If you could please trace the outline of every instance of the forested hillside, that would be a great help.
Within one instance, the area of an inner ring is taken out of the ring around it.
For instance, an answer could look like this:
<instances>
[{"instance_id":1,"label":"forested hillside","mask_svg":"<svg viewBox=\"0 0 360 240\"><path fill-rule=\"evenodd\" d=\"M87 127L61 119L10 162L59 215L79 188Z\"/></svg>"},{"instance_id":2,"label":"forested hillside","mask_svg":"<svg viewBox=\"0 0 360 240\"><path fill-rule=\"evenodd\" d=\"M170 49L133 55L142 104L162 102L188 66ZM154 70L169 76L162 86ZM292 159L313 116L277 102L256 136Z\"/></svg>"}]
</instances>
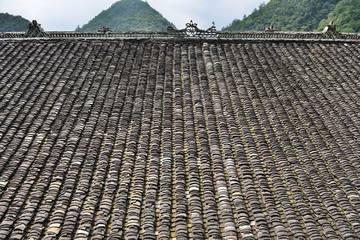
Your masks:
<instances>
[{"instance_id":1,"label":"forested hillside","mask_svg":"<svg viewBox=\"0 0 360 240\"><path fill-rule=\"evenodd\" d=\"M0 13L0 32L9 32L26 31L30 22L31 21L29 21L25 19L20 16L16 16L6 13Z\"/></svg>"},{"instance_id":2,"label":"forested hillside","mask_svg":"<svg viewBox=\"0 0 360 240\"><path fill-rule=\"evenodd\" d=\"M324 19L328 19L328 14L332 12L337 6L340 0L271 0L266 5L264 4L260 5L259 9L255 9L253 13L241 20L235 20L227 27L223 30L238 31L238 30L243 31L249 30L262 31L267 27L273 25L276 29L284 31L313 31L319 29L319 23ZM360 0L341 0L341 3L345 1L350 2L354 1L357 2ZM329 22L329 20L325 20L326 24Z\"/></svg>"},{"instance_id":3,"label":"forested hillside","mask_svg":"<svg viewBox=\"0 0 360 240\"><path fill-rule=\"evenodd\" d=\"M337 30L343 32L360 32L360 0L343 0L338 3L333 11L329 14L327 18L321 21L319 25L319 30L322 30L330 21L334 21L334 24L337 25Z\"/></svg>"},{"instance_id":4,"label":"forested hillside","mask_svg":"<svg viewBox=\"0 0 360 240\"><path fill-rule=\"evenodd\" d=\"M139 0L122 0L115 3L108 9L103 11L89 22L82 27L77 29L77 31L94 31L98 30L104 26L108 27L112 30L122 31L137 30L165 30L166 26L170 24L160 13L155 10L146 2Z\"/></svg>"}]
</instances>

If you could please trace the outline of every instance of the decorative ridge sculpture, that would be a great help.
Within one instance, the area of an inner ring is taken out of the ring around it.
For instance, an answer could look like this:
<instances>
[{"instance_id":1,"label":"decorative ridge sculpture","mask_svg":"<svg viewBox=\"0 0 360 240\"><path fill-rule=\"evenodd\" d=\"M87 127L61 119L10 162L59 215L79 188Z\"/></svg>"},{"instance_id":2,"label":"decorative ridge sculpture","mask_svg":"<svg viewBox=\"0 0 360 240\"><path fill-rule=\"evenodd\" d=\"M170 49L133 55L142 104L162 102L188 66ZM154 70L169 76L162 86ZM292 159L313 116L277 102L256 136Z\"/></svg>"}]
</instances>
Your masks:
<instances>
[{"instance_id":1,"label":"decorative ridge sculpture","mask_svg":"<svg viewBox=\"0 0 360 240\"><path fill-rule=\"evenodd\" d=\"M45 37L49 36L47 34L41 26L36 20L33 20L32 23L29 24L29 27L27 31L24 35L25 38L32 38L41 37Z\"/></svg>"},{"instance_id":2,"label":"decorative ridge sculpture","mask_svg":"<svg viewBox=\"0 0 360 240\"><path fill-rule=\"evenodd\" d=\"M360 34L356 33L341 33L337 31L336 26L332 21L326 26L323 32L284 32L277 29L272 25L266 28L265 31L258 32L252 31L235 32L229 31L217 31L213 21L212 26L205 30L199 29L196 23L191 20L184 29L178 30L171 26L167 26L167 31L113 31L109 28L104 26L97 31L87 32L77 32L55 31L45 32L41 27L36 20L33 20L26 32L0 32L0 40L5 39L40 38L62 39L83 38L117 38L128 39L135 38L176 39L176 38L183 39L238 39L265 40L269 39L274 40L278 39L285 40L309 40L328 41L335 40L360 42Z\"/></svg>"},{"instance_id":3,"label":"decorative ridge sculpture","mask_svg":"<svg viewBox=\"0 0 360 240\"><path fill-rule=\"evenodd\" d=\"M103 26L102 28L97 31L100 32L104 34L106 34L112 32L112 31L109 27Z\"/></svg>"},{"instance_id":4,"label":"decorative ridge sculpture","mask_svg":"<svg viewBox=\"0 0 360 240\"><path fill-rule=\"evenodd\" d=\"M336 26L333 21L330 21L329 24L326 25L323 31L323 33L327 35L329 37L334 39L338 38L342 38L342 34L336 30Z\"/></svg>"},{"instance_id":5,"label":"decorative ridge sculpture","mask_svg":"<svg viewBox=\"0 0 360 240\"><path fill-rule=\"evenodd\" d=\"M190 23L188 23L186 24L186 28L179 30L177 30L171 26L168 26L167 29L168 33L172 35L180 36L185 37L183 36L194 37L217 37L218 35L216 29L215 24L213 21L211 27L205 30L200 29L198 28L196 23L194 23L191 19Z\"/></svg>"},{"instance_id":6,"label":"decorative ridge sculpture","mask_svg":"<svg viewBox=\"0 0 360 240\"><path fill-rule=\"evenodd\" d=\"M270 27L266 27L265 32L275 32L279 30L275 29L275 28L272 24Z\"/></svg>"}]
</instances>

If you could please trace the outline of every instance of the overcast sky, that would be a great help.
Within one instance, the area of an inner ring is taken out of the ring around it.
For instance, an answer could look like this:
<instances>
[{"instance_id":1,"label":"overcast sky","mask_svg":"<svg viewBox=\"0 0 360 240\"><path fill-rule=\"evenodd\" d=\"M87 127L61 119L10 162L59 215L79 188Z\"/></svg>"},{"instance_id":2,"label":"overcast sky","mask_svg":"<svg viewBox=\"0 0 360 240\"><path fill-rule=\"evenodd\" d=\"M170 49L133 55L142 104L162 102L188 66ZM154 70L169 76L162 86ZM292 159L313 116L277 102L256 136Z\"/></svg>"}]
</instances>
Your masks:
<instances>
[{"instance_id":1,"label":"overcast sky","mask_svg":"<svg viewBox=\"0 0 360 240\"><path fill-rule=\"evenodd\" d=\"M102 11L109 8L117 0L0 0L0 12L5 12L15 15L20 15L30 21L36 19L46 31L62 30L63 31L73 31L78 25L82 26ZM204 29L210 27L214 21L218 30L229 24L235 19L241 19L244 14L248 15L263 2L266 3L270 0L148 0L149 4L171 22L179 29L184 28L186 23L192 20L196 23L198 23L198 27Z\"/></svg>"}]
</instances>

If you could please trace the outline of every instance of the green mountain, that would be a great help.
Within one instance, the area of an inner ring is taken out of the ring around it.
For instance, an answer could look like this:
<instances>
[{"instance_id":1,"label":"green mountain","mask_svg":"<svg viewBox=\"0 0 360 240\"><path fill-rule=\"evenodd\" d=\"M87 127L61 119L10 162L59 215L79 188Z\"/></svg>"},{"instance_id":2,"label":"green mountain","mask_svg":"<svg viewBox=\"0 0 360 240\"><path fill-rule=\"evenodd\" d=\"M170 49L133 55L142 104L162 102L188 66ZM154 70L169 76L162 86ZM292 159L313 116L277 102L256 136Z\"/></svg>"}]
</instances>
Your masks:
<instances>
[{"instance_id":1,"label":"green mountain","mask_svg":"<svg viewBox=\"0 0 360 240\"><path fill-rule=\"evenodd\" d=\"M23 31L27 31L30 21L29 21L25 19L20 16L16 16L6 13L0 13L0 32L12 32Z\"/></svg>"},{"instance_id":2,"label":"green mountain","mask_svg":"<svg viewBox=\"0 0 360 240\"><path fill-rule=\"evenodd\" d=\"M253 13L241 20L235 20L223 30L234 31L247 31L251 30L258 31L264 31L266 27L270 27L272 25L277 29L283 31L313 31L319 29L319 24L323 19L327 19L329 14L337 7L338 3L345 1L350 2L354 1L359 2L359 0L271 0L266 4L261 4L259 8L254 10ZM326 24L330 21L325 20Z\"/></svg>"},{"instance_id":3,"label":"green mountain","mask_svg":"<svg viewBox=\"0 0 360 240\"><path fill-rule=\"evenodd\" d=\"M322 20L319 25L319 30L321 30L331 21L333 21L336 26L337 24L337 30L341 32L360 32L360 0L341 0L336 6L334 10L328 14L327 18Z\"/></svg>"},{"instance_id":4,"label":"green mountain","mask_svg":"<svg viewBox=\"0 0 360 240\"><path fill-rule=\"evenodd\" d=\"M154 31L159 30L164 30L171 23L163 17L160 13L155 10L146 2L139 0L122 0L115 3L108 9L103 11L89 22L80 28L75 31L96 31L105 26L109 28L114 31L120 31L143 30L150 30Z\"/></svg>"}]
</instances>

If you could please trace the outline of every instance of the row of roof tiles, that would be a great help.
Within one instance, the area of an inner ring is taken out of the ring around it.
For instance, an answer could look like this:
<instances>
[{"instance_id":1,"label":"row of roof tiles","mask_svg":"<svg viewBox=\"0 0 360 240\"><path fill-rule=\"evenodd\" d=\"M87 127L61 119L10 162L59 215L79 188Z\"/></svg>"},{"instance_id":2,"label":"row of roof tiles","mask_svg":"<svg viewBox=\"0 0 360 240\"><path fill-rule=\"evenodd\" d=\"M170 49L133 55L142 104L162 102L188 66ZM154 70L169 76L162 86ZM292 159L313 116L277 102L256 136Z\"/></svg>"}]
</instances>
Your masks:
<instances>
[{"instance_id":1,"label":"row of roof tiles","mask_svg":"<svg viewBox=\"0 0 360 240\"><path fill-rule=\"evenodd\" d=\"M120 239L241 239L304 238L319 239L360 238L359 158L360 154L359 103L359 47L358 43L262 42L191 42L112 40L47 40L13 41L0 41L0 238L61 239L105 238Z\"/></svg>"}]
</instances>

